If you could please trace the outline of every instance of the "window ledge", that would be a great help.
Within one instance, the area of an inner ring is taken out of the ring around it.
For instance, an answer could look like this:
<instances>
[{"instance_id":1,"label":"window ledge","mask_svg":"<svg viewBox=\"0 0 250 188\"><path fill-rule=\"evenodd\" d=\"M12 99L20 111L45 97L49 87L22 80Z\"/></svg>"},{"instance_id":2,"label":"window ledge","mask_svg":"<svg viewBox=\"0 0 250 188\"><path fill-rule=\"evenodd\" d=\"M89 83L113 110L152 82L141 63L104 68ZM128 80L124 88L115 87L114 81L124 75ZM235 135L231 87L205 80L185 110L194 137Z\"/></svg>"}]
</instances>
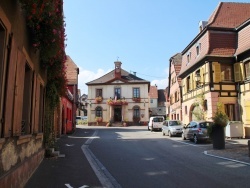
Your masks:
<instances>
[{"instance_id":1,"label":"window ledge","mask_svg":"<svg viewBox=\"0 0 250 188\"><path fill-rule=\"evenodd\" d=\"M29 142L32 136L33 135L21 135L23 136L19 136L17 141L17 145L23 144L24 143Z\"/></svg>"},{"instance_id":2,"label":"window ledge","mask_svg":"<svg viewBox=\"0 0 250 188\"><path fill-rule=\"evenodd\" d=\"M35 134L36 138L37 139L42 139L43 137L43 133L37 133Z\"/></svg>"}]
</instances>

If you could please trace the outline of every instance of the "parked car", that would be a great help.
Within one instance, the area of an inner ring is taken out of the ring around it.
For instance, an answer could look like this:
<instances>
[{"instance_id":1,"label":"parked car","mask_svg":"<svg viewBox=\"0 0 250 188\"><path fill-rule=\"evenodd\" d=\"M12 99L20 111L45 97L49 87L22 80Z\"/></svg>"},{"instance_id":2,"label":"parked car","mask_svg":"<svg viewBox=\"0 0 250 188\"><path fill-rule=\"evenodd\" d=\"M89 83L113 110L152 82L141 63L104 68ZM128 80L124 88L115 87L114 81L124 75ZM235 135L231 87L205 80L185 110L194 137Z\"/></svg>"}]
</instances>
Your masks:
<instances>
[{"instance_id":1,"label":"parked car","mask_svg":"<svg viewBox=\"0 0 250 188\"><path fill-rule=\"evenodd\" d=\"M163 123L162 130L163 136L166 135L170 136L168 137L176 136L180 136L182 135L182 131L183 125L181 121L177 120L165 120Z\"/></svg>"},{"instance_id":2,"label":"parked car","mask_svg":"<svg viewBox=\"0 0 250 188\"><path fill-rule=\"evenodd\" d=\"M148 125L148 130L154 131L155 130L161 130L163 125L163 123L165 119L163 116L156 116L154 117L150 117Z\"/></svg>"},{"instance_id":3,"label":"parked car","mask_svg":"<svg viewBox=\"0 0 250 188\"><path fill-rule=\"evenodd\" d=\"M76 124L86 124L87 122L87 116L76 116Z\"/></svg>"},{"instance_id":4,"label":"parked car","mask_svg":"<svg viewBox=\"0 0 250 188\"><path fill-rule=\"evenodd\" d=\"M196 145L200 140L209 140L209 137L207 133L207 127L212 125L213 122L202 120L204 121L192 121L187 125L183 127L182 139L184 140L189 139L189 140L193 140Z\"/></svg>"}]
</instances>

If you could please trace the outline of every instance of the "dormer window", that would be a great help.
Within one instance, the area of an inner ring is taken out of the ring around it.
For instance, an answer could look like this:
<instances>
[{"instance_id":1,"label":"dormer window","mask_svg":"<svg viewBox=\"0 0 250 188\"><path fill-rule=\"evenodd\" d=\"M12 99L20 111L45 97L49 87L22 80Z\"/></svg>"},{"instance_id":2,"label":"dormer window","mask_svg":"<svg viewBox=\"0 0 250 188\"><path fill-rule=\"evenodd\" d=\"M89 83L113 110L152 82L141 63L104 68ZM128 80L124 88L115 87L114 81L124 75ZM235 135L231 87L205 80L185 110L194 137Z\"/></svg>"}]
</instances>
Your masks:
<instances>
[{"instance_id":1,"label":"dormer window","mask_svg":"<svg viewBox=\"0 0 250 188\"><path fill-rule=\"evenodd\" d=\"M200 53L201 47L201 43L197 43L196 45L196 49L197 57Z\"/></svg>"},{"instance_id":2,"label":"dormer window","mask_svg":"<svg viewBox=\"0 0 250 188\"><path fill-rule=\"evenodd\" d=\"M191 52L188 52L187 55L187 66L190 62L191 58Z\"/></svg>"}]
</instances>

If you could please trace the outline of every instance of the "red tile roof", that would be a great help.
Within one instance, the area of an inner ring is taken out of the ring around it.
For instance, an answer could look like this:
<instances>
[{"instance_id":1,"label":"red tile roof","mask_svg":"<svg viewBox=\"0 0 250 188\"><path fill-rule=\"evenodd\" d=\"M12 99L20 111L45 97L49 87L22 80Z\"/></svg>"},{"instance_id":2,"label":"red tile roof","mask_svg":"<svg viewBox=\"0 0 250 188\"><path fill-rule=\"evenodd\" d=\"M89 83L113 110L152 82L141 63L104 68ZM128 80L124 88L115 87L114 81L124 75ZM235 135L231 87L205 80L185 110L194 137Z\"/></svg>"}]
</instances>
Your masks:
<instances>
[{"instance_id":1,"label":"red tile roof","mask_svg":"<svg viewBox=\"0 0 250 188\"><path fill-rule=\"evenodd\" d=\"M66 69L66 75L68 82L67 84L69 85L78 84L78 68L77 66L69 56L68 55L65 63Z\"/></svg>"},{"instance_id":2,"label":"red tile roof","mask_svg":"<svg viewBox=\"0 0 250 188\"><path fill-rule=\"evenodd\" d=\"M209 19L208 22L209 27L214 27L231 28L235 28L237 27L250 18L250 3L243 3L225 2L221 2L215 10Z\"/></svg>"},{"instance_id":3,"label":"red tile roof","mask_svg":"<svg viewBox=\"0 0 250 188\"><path fill-rule=\"evenodd\" d=\"M149 95L149 96L152 100L153 98L156 99L158 98L158 91L156 86L150 86Z\"/></svg>"}]
</instances>

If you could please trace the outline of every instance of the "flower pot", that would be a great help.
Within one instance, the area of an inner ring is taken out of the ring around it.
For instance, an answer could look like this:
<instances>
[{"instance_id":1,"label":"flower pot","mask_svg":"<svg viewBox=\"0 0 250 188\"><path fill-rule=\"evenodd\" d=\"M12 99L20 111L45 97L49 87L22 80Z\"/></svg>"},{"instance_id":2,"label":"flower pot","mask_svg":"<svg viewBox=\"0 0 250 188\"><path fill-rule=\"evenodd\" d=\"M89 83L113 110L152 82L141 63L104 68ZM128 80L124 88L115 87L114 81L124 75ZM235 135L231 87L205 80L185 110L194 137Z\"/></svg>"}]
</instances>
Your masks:
<instances>
[{"instance_id":1,"label":"flower pot","mask_svg":"<svg viewBox=\"0 0 250 188\"><path fill-rule=\"evenodd\" d=\"M225 149L225 131L223 126L217 125L218 126L214 126L212 131L212 135L213 149Z\"/></svg>"}]
</instances>

